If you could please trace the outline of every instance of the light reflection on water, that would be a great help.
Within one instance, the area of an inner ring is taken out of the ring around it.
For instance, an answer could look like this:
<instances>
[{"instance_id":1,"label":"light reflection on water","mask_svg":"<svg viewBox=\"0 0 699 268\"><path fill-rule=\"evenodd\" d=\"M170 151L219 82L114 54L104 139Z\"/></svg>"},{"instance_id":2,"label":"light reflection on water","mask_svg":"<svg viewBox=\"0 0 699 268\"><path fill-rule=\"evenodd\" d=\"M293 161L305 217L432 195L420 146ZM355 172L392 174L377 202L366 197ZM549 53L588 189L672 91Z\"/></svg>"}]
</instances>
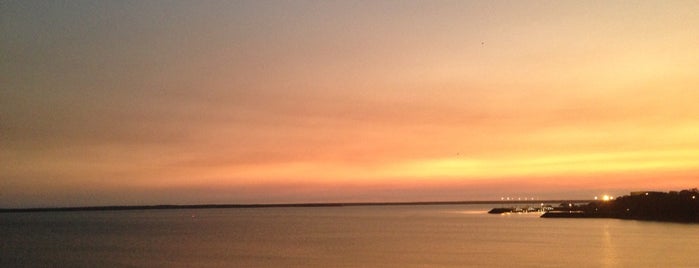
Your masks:
<instances>
[{"instance_id":1,"label":"light reflection on water","mask_svg":"<svg viewBox=\"0 0 699 268\"><path fill-rule=\"evenodd\" d=\"M602 229L603 227L603 243L601 246L603 250L603 255L601 259L603 267L617 267L620 265L617 261L618 257L617 256L614 242L612 241L612 237L609 229L609 223L604 223Z\"/></svg>"},{"instance_id":2,"label":"light reflection on water","mask_svg":"<svg viewBox=\"0 0 699 268\"><path fill-rule=\"evenodd\" d=\"M487 215L488 205L439 205L435 206L388 206L366 207L298 208L172 210L0 214L0 267L31 266L60 266L83 267L107 266L188 267L290 267L413 267L417 266L458 267L558 267L562 266L619 267L630 266L653 267L684 267L696 265L694 257L699 250L699 225L599 219L540 219L537 214Z\"/></svg>"}]
</instances>

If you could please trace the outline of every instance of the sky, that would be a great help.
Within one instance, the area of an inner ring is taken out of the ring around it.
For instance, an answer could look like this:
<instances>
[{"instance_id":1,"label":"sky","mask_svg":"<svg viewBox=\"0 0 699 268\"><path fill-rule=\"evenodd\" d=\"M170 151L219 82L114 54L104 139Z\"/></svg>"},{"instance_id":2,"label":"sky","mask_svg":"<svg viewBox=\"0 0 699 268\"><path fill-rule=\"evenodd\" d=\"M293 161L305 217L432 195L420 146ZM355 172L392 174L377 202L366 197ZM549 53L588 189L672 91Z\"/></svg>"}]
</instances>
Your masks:
<instances>
[{"instance_id":1,"label":"sky","mask_svg":"<svg viewBox=\"0 0 699 268\"><path fill-rule=\"evenodd\" d=\"M0 207L233 203L342 202L498 200L504 197L545 199L566 198L590 199L597 194L621 195L633 190L680 190L699 186L699 9L696 1L268 1L0 1Z\"/></svg>"}]
</instances>

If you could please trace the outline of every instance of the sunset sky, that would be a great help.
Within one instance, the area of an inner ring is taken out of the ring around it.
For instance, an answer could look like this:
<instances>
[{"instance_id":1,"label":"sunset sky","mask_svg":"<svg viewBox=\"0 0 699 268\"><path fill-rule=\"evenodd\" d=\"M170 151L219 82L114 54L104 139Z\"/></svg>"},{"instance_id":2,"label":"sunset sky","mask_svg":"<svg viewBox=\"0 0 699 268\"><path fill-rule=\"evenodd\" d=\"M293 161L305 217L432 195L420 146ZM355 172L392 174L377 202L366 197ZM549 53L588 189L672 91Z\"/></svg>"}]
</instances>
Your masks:
<instances>
[{"instance_id":1,"label":"sunset sky","mask_svg":"<svg viewBox=\"0 0 699 268\"><path fill-rule=\"evenodd\" d=\"M0 207L222 203L336 202L458 200L498 200L502 197L587 198L603 194L621 195L633 190L680 190L699 185L699 1L400 1L0 1Z\"/></svg>"}]
</instances>

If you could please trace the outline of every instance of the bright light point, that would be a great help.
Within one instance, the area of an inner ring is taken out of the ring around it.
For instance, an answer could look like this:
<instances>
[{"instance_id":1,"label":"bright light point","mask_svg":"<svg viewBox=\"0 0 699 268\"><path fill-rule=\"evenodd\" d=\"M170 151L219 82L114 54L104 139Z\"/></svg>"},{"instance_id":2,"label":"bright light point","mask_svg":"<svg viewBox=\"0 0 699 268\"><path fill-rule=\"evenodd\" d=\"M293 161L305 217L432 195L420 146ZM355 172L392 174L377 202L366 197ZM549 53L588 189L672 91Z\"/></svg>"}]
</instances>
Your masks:
<instances>
[{"instance_id":1,"label":"bright light point","mask_svg":"<svg viewBox=\"0 0 699 268\"><path fill-rule=\"evenodd\" d=\"M594 200L598 200L598 197L596 196L594 196Z\"/></svg>"},{"instance_id":2,"label":"bright light point","mask_svg":"<svg viewBox=\"0 0 699 268\"><path fill-rule=\"evenodd\" d=\"M604 200L602 201L608 201L612 199L609 195L604 195L602 199Z\"/></svg>"},{"instance_id":3,"label":"bright light point","mask_svg":"<svg viewBox=\"0 0 699 268\"><path fill-rule=\"evenodd\" d=\"M501 197L501 201L505 199L504 197Z\"/></svg>"},{"instance_id":4,"label":"bright light point","mask_svg":"<svg viewBox=\"0 0 699 268\"><path fill-rule=\"evenodd\" d=\"M696 199L696 196L692 196L692 199Z\"/></svg>"}]
</instances>

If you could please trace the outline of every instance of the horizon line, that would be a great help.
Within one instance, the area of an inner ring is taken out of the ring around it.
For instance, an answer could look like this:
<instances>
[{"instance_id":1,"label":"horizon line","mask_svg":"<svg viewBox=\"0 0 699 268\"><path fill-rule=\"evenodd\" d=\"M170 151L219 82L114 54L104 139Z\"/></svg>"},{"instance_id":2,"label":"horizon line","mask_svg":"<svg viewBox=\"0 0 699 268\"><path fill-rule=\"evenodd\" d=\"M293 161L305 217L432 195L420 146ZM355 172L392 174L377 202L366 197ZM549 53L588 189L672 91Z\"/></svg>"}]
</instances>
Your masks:
<instances>
[{"instance_id":1,"label":"horizon line","mask_svg":"<svg viewBox=\"0 0 699 268\"><path fill-rule=\"evenodd\" d=\"M269 208L292 207L335 207L358 206L390 206L413 205L448 205L471 204L516 204L539 203L552 203L565 202L584 203L591 202L594 200L568 199L552 199L548 200L492 200L488 201L484 200L460 201L419 201L397 202L334 202L302 203L261 203L239 204L198 204L178 205L170 204L148 205L117 205L95 206L44 207L20 208L0 208L0 213L42 212L58 212L81 211L108 211L131 210L151 210L174 209L204 209L227 208Z\"/></svg>"}]
</instances>

